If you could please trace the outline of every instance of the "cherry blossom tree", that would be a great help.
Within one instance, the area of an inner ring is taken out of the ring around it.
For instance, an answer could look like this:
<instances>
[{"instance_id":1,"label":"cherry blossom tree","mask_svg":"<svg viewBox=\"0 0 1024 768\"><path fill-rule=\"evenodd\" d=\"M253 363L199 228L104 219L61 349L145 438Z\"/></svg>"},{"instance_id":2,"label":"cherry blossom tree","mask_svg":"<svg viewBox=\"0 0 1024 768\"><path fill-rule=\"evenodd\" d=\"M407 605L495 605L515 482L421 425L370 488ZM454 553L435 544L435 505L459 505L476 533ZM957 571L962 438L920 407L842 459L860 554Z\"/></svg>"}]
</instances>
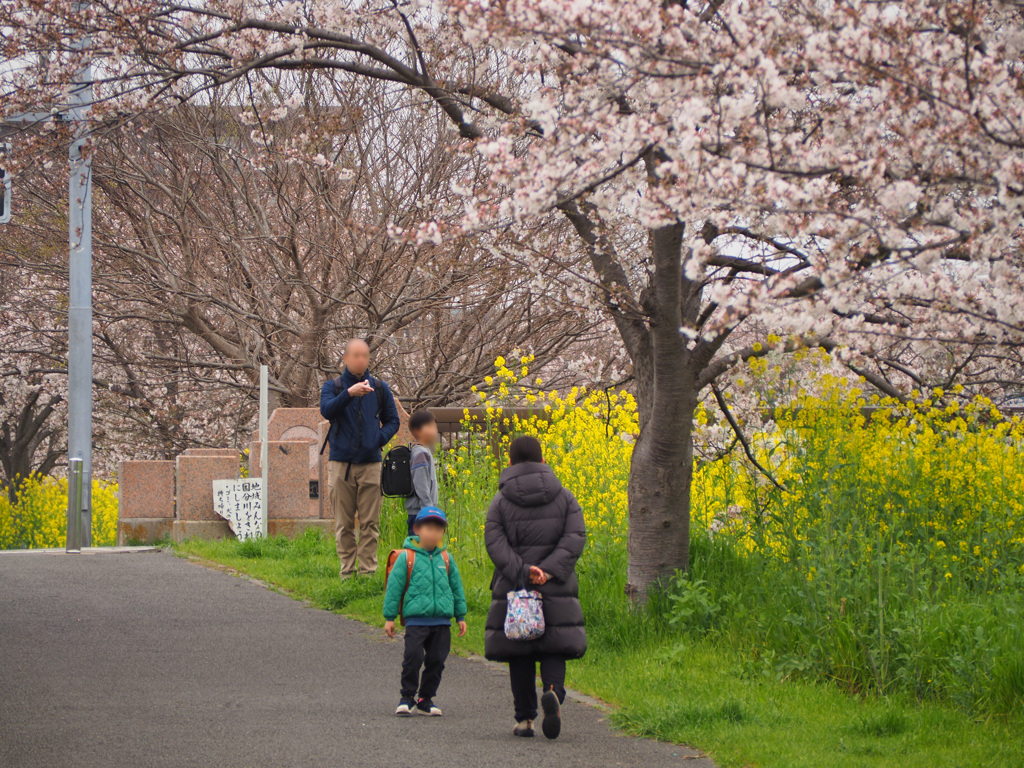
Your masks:
<instances>
[{"instance_id":1,"label":"cherry blossom tree","mask_svg":"<svg viewBox=\"0 0 1024 768\"><path fill-rule=\"evenodd\" d=\"M549 360L591 330L593 322L566 307L560 293L526 269L498 256L502 237L450 239L446 244L395 242L387 230L422 215L447 216L450 177L458 171L443 134L394 115L386 94L362 93L354 104L350 93L348 104L320 108L309 101L291 117L268 121L251 133L238 109L223 104L178 107L170 116L149 121L139 138L135 124L97 154L97 186L108 221L99 251L108 268L109 316L139 314L200 341L203 349L189 361L193 377L251 390L257 382L260 362L270 364L273 405L306 406L317 403L323 379L336 374L343 341L356 334L370 339L376 373L387 378L408 404L446 402L481 379L512 337L532 345L541 361ZM314 158L310 163L287 162L292 147Z\"/></svg>"},{"instance_id":2,"label":"cherry blossom tree","mask_svg":"<svg viewBox=\"0 0 1024 768\"><path fill-rule=\"evenodd\" d=\"M446 138L409 119L396 119L394 106L378 85L347 82L343 102L327 106L306 86L301 110L254 127L246 124L242 95L225 91L205 105L187 105L110 128L98 142L94 160L95 384L105 418L97 419L96 434L101 466L114 467L119 457L170 457L191 445L247 445L254 416L260 363L271 368L271 407L315 405L323 379L336 375L343 342L355 334L368 337L375 353L375 373L386 377L408 406L463 401L513 339L532 349L540 364L557 359L570 347L599 341L598 316L586 316L567 304L558 286L495 252L509 236L463 238L445 245L397 243L387 235L388 225L432 205L439 211L450 192ZM65 174L60 173L58 141L40 168L19 175L19 209L14 223L0 232L0 249L14 282L29 277L48 286L49 294L22 290L11 294L10 312L41 313L54 325L46 338L52 376L64 374L66 323L50 296L66 290L66 258L60 232L66 228ZM63 434L50 409L31 414L40 426ZM34 465L23 455L24 469L50 470L60 452L58 439L53 455ZM289 163L288 154L297 146L314 162ZM343 173L335 167L338 156L349 160Z\"/></svg>"},{"instance_id":3,"label":"cherry blossom tree","mask_svg":"<svg viewBox=\"0 0 1024 768\"><path fill-rule=\"evenodd\" d=\"M210 0L201 4L114 0L83 9L68 0L11 0L0 12L0 23L11 31L5 50L11 75L0 99L7 109L60 101L85 56L101 61L94 118L101 123L180 102L200 102L223 83L259 84L254 74L266 70L327 77L340 73L403 87L428 121L431 107L461 138L460 155L485 160L486 179L454 179L463 200L458 221L426 209L418 222L405 217L390 227L394 242L418 245L504 231L541 233L560 222L570 227L590 270L576 274L586 306L600 307L615 326L632 363L642 420L630 477L629 585L640 598L658 579L687 564L693 411L739 362L775 351L823 345L880 389L899 393L889 378L862 362L876 352L906 342L922 357L940 345L971 342L995 356L1019 343L1024 316L1019 246L1024 175L1024 106L1021 58L1024 30L1018 7L995 0L807 3L784 0L495 0L260 2ZM743 344L736 332L755 318L778 332L777 344ZM535 268L562 257L534 245L518 256Z\"/></svg>"}]
</instances>

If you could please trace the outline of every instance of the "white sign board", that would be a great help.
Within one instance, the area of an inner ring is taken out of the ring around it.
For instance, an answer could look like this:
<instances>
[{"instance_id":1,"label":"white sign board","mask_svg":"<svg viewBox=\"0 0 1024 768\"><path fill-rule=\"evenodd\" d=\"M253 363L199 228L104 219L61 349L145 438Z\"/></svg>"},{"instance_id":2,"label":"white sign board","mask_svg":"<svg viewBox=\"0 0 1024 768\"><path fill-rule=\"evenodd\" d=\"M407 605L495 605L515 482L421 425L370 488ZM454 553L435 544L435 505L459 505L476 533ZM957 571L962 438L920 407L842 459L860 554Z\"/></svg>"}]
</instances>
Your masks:
<instances>
[{"instance_id":1,"label":"white sign board","mask_svg":"<svg viewBox=\"0 0 1024 768\"><path fill-rule=\"evenodd\" d=\"M227 520L231 529L241 541L262 536L261 515L262 500L261 479L257 478L213 480L214 509L219 515Z\"/></svg>"}]
</instances>

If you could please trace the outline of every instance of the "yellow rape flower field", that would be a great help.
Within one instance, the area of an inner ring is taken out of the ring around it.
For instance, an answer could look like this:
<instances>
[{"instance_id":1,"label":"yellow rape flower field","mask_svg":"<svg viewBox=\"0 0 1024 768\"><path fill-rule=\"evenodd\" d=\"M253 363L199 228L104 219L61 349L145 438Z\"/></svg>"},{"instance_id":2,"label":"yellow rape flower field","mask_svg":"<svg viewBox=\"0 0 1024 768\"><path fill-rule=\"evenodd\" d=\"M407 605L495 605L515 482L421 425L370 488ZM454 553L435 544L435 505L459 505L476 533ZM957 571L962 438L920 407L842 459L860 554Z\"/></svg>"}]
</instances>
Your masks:
<instances>
[{"instance_id":1,"label":"yellow rape flower field","mask_svg":"<svg viewBox=\"0 0 1024 768\"><path fill-rule=\"evenodd\" d=\"M0 495L0 549L43 548L63 548L66 544L67 498L67 480L62 478L32 476L19 483L16 502L12 504L6 493ZM111 546L116 543L118 510L117 484L94 479L92 485L92 546Z\"/></svg>"},{"instance_id":2,"label":"yellow rape flower field","mask_svg":"<svg viewBox=\"0 0 1024 768\"><path fill-rule=\"evenodd\" d=\"M691 571L676 578L663 595L667 619L680 633L721 638L741 652L748 675L826 681L853 695L904 695L917 701L943 701L971 712L1004 713L1020 708L1024 695L1024 659L1015 637L1024 632L1020 591L1024 583L1024 424L1006 418L984 397L963 404L937 390L908 403L866 396L857 385L825 375L813 396L801 391L750 439L771 480L735 452L713 461L697 462L694 467ZM484 425L464 423L475 436L445 450L446 498L458 547L479 562L486 558L479 531L511 438L521 433L538 436L557 475L578 497L586 515L591 549L584 567L598 569L603 587L615 593L625 586L628 471L638 424L635 399L625 391L544 391L528 380L528 355L518 366L499 358L491 384L477 395L488 416ZM528 418L510 416L512 408L532 410ZM698 431L709 422L703 408L697 415Z\"/></svg>"},{"instance_id":3,"label":"yellow rape flower field","mask_svg":"<svg viewBox=\"0 0 1024 768\"><path fill-rule=\"evenodd\" d=\"M943 397L939 390L916 404L864 396L860 390L833 380L822 397L800 396L788 407L775 409L775 429L753 435L762 463L772 467L772 476L787 489L783 492L757 473L732 462L714 462L698 468L694 488L695 517L704 528L725 527L749 549L759 549L785 559L799 560L811 550L818 535L856 545L865 565L871 561L872 548L899 556L920 549L927 554L928 570L975 587L992 588L1013 571L1024 575L1024 423L1005 419L988 398L939 406L931 399Z\"/></svg>"},{"instance_id":4,"label":"yellow rape flower field","mask_svg":"<svg viewBox=\"0 0 1024 768\"><path fill-rule=\"evenodd\" d=\"M443 451L442 460L448 496L440 500L458 520L482 528L482 515L494 492L511 438L525 434L539 438L547 461L556 471L562 483L575 492L585 513L591 543L624 544L628 526L627 481L633 441L639 429L635 398L626 391L590 391L576 386L564 394L524 386L532 356L521 356L517 372L506 366L504 358L499 358L489 391L474 391L487 415L486 423L479 424L464 420L465 432L473 437ZM505 413L510 408L525 408L532 412L528 419Z\"/></svg>"}]
</instances>

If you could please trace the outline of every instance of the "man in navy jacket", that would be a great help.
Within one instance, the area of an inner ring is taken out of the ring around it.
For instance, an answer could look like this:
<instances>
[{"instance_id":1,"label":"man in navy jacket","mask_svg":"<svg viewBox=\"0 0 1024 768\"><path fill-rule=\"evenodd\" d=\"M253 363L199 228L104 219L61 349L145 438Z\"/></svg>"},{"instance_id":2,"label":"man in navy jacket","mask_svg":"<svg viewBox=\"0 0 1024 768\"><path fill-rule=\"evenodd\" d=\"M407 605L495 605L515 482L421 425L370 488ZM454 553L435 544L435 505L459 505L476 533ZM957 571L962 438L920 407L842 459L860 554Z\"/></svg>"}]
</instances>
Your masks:
<instances>
[{"instance_id":1,"label":"man in navy jacket","mask_svg":"<svg viewBox=\"0 0 1024 768\"><path fill-rule=\"evenodd\" d=\"M387 384L369 375L370 349L363 339L352 339L347 343L342 362L342 376L328 381L322 387L320 409L322 416L330 422L328 475L330 500L335 514L335 535L340 564L340 578L345 579L358 572L366 576L376 571L382 495L381 491L382 449L399 429L399 418L394 398ZM357 516L359 523L359 539L357 544L355 528Z\"/></svg>"}]
</instances>

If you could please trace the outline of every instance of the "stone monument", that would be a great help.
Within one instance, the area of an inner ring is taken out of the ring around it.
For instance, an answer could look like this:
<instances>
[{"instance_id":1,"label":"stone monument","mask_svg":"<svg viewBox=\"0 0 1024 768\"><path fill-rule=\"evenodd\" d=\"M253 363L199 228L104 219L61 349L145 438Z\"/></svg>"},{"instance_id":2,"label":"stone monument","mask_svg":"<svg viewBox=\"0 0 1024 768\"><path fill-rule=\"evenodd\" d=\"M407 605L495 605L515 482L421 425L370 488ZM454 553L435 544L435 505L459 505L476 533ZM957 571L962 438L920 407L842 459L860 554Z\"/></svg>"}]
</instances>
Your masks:
<instances>
[{"instance_id":1,"label":"stone monument","mask_svg":"<svg viewBox=\"0 0 1024 768\"><path fill-rule=\"evenodd\" d=\"M327 451L321 459L320 448L329 423L321 417L318 408L279 408L274 410L267 424L268 444L268 485L270 489L270 502L271 517L327 519L329 510L329 501L326 497L327 481ZM298 460L295 450L299 444L305 444L305 493L301 497L292 489L292 499L286 504L289 514L283 515L274 514L276 492L274 476L276 464L286 463L293 468L287 471L288 483L293 482L295 464ZM253 433L249 454L249 472L252 477L260 476L260 445L258 431ZM296 505L302 498L306 500L306 511L302 514L294 514Z\"/></svg>"},{"instance_id":2,"label":"stone monument","mask_svg":"<svg viewBox=\"0 0 1024 768\"><path fill-rule=\"evenodd\" d=\"M239 453L231 449L223 455L179 455L176 460L176 497L175 520L172 526L172 538L179 540L192 537L213 538L222 538L230 534L230 529L226 521L214 510L213 480L235 479L239 477Z\"/></svg>"},{"instance_id":3,"label":"stone monument","mask_svg":"<svg viewBox=\"0 0 1024 768\"><path fill-rule=\"evenodd\" d=\"M170 536L175 514L175 462L168 460L130 460L121 462L118 478L119 485L118 500L118 519L117 534L119 547L131 543L156 541Z\"/></svg>"},{"instance_id":4,"label":"stone monument","mask_svg":"<svg viewBox=\"0 0 1024 768\"><path fill-rule=\"evenodd\" d=\"M240 455L235 449L189 448L173 461L126 461L121 464L119 499L118 542L151 542L170 536L177 540L192 537L217 538L233 536L227 521L214 510L214 481L239 479ZM277 408L268 420L268 535L296 535L309 526L319 527L329 534L333 527L333 511L330 504L327 480L328 451L320 452L329 428L328 422L321 417L318 408ZM253 434L248 460L250 477L261 476L259 432ZM408 443L412 440L408 430L408 414L396 397L400 428L392 444Z\"/></svg>"}]
</instances>

